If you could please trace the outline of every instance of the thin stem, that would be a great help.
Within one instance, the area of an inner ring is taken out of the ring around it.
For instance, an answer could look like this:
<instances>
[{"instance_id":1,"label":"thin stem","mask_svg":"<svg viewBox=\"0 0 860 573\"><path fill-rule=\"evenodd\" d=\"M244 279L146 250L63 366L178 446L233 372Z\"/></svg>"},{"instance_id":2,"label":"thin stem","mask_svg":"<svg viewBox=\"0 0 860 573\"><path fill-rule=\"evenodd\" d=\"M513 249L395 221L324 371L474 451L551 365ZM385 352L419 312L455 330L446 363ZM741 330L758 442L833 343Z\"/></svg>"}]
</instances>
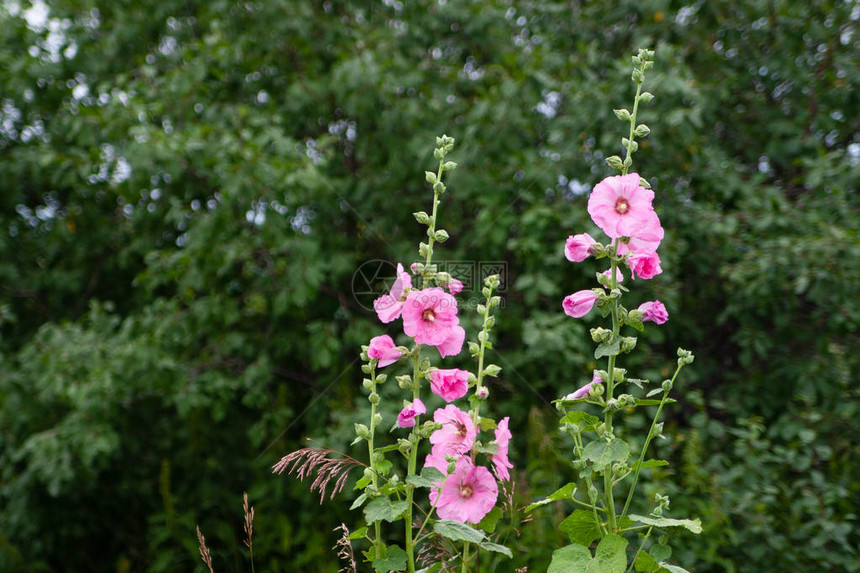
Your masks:
<instances>
[{"instance_id":1,"label":"thin stem","mask_svg":"<svg viewBox=\"0 0 860 573\"><path fill-rule=\"evenodd\" d=\"M653 526L649 528L640 545L630 564L629 568L627 569L627 573L631 572L634 566L636 559L644 546L645 543L648 539L653 528Z\"/></svg>"},{"instance_id":2,"label":"thin stem","mask_svg":"<svg viewBox=\"0 0 860 573\"><path fill-rule=\"evenodd\" d=\"M628 139L628 144L626 152L625 162L622 166L621 175L626 175L629 167L626 161L630 157L630 165L632 165L632 155L633 151L632 149L635 135L634 133L636 122L636 117L638 109L639 99L641 92L642 82L637 82L637 86L636 95L634 99L634 103L633 110L631 114L630 125L630 129Z\"/></svg>"},{"instance_id":3,"label":"thin stem","mask_svg":"<svg viewBox=\"0 0 860 573\"><path fill-rule=\"evenodd\" d=\"M609 523L609 527L612 532L617 531L611 466L607 464L604 468L604 486ZM609 355L608 360L608 365L606 385L606 400L608 404L613 398L615 386L614 374L616 359L616 355ZM617 299L612 299L612 341L619 337L620 327L618 304ZM610 292L617 288L617 262L614 256L611 261L610 276ZM605 414L605 422L607 433L612 437L613 429L613 412L610 408ZM617 252L619 240L615 238L614 245Z\"/></svg>"},{"instance_id":4,"label":"thin stem","mask_svg":"<svg viewBox=\"0 0 860 573\"><path fill-rule=\"evenodd\" d=\"M368 445L370 465L373 470L371 474L371 482L374 491L378 491L378 474L376 470L374 458L374 439L376 423L376 404L371 400L370 428L367 442ZM378 521L374 523L374 550L377 558L382 558L381 533L381 523ZM370 393L376 392L376 371L374 361L371 361L371 384Z\"/></svg>"},{"instance_id":5,"label":"thin stem","mask_svg":"<svg viewBox=\"0 0 860 573\"><path fill-rule=\"evenodd\" d=\"M415 573L415 564L412 525L413 517L413 506L414 484L406 483L406 501L408 505L405 520L405 548L407 556L408 573ZM418 432L420 425L420 416L415 416L415 422L410 437L411 446L406 477L415 475L417 463L417 453L419 437ZM413 405L419 399L420 389L420 345L416 345L413 357L414 362L412 383L413 393Z\"/></svg>"},{"instance_id":6,"label":"thin stem","mask_svg":"<svg viewBox=\"0 0 860 573\"><path fill-rule=\"evenodd\" d=\"M671 389L674 384L676 378L682 367L679 363L671 380L670 389L665 390L647 435L646 440L640 453L639 459L637 463L632 483L621 515L622 521L626 515L637 485L639 475L649 445L654 436L654 430L658 421L662 409L665 404Z\"/></svg>"},{"instance_id":7,"label":"thin stem","mask_svg":"<svg viewBox=\"0 0 860 573\"><path fill-rule=\"evenodd\" d=\"M430 222L428 236L428 247L425 262L425 268L431 264L433 252L433 246L435 242L436 221L438 206L440 203L439 197L434 188L434 196L432 212L430 218ZM444 158L439 160L439 165L436 176L437 182L442 182L443 167L444 163ZM422 287L426 288L426 279L422 279Z\"/></svg>"}]
</instances>

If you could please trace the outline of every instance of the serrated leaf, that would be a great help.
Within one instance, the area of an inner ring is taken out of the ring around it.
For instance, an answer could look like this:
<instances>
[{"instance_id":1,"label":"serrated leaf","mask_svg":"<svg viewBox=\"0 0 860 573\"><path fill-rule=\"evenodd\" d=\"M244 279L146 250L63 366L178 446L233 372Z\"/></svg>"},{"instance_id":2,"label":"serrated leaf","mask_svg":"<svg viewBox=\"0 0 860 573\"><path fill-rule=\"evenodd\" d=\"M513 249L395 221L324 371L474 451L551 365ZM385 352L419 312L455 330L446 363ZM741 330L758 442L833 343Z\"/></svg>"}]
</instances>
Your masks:
<instances>
[{"instance_id":1,"label":"serrated leaf","mask_svg":"<svg viewBox=\"0 0 860 573\"><path fill-rule=\"evenodd\" d=\"M552 559L549 567L546 573L562 573L585 572L592 559L591 553L586 547L579 545L569 545L553 552Z\"/></svg>"},{"instance_id":2,"label":"serrated leaf","mask_svg":"<svg viewBox=\"0 0 860 573\"><path fill-rule=\"evenodd\" d=\"M616 534L609 534L600 541L597 547L594 560L590 565L588 569L588 573L624 573L627 568L626 548L628 544L627 540Z\"/></svg>"},{"instance_id":3,"label":"serrated leaf","mask_svg":"<svg viewBox=\"0 0 860 573\"><path fill-rule=\"evenodd\" d=\"M661 517L658 518L631 514L630 519L637 523L659 527L683 527L696 534L700 534L702 530L701 522L698 518L694 519L676 519Z\"/></svg>"},{"instance_id":4,"label":"serrated leaf","mask_svg":"<svg viewBox=\"0 0 860 573\"><path fill-rule=\"evenodd\" d=\"M594 540L599 538L601 534L600 527L594 516L593 512L577 509L559 524L559 530L568 535L571 543L582 545L588 547Z\"/></svg>"},{"instance_id":5,"label":"serrated leaf","mask_svg":"<svg viewBox=\"0 0 860 573\"><path fill-rule=\"evenodd\" d=\"M365 502L367 498L367 494L361 494L353 503L350 508L350 510L353 510L359 507Z\"/></svg>"},{"instance_id":6,"label":"serrated leaf","mask_svg":"<svg viewBox=\"0 0 860 573\"><path fill-rule=\"evenodd\" d=\"M573 483L569 483L557 490L544 499L531 504L525 508L525 513L528 513L534 509L552 502L567 499L571 499L576 490L576 485Z\"/></svg>"},{"instance_id":7,"label":"serrated leaf","mask_svg":"<svg viewBox=\"0 0 860 573\"><path fill-rule=\"evenodd\" d=\"M594 416L581 411L570 411L560 420L560 424L572 424L578 426L581 432L592 430L600 424L600 419Z\"/></svg>"},{"instance_id":8,"label":"serrated leaf","mask_svg":"<svg viewBox=\"0 0 860 573\"><path fill-rule=\"evenodd\" d=\"M490 542L486 541L480 543L480 547L486 550L503 554L509 558L513 557L511 550L504 546Z\"/></svg>"},{"instance_id":9,"label":"serrated leaf","mask_svg":"<svg viewBox=\"0 0 860 573\"><path fill-rule=\"evenodd\" d=\"M380 559L374 559L372 563L374 570L386 573L392 571L401 571L406 569L408 557L404 549L398 546L386 546L385 557Z\"/></svg>"},{"instance_id":10,"label":"serrated leaf","mask_svg":"<svg viewBox=\"0 0 860 573\"><path fill-rule=\"evenodd\" d=\"M448 520L437 521L434 525L434 531L438 534L452 541L465 541L473 543L480 543L486 539L483 533L463 523Z\"/></svg>"},{"instance_id":11,"label":"serrated leaf","mask_svg":"<svg viewBox=\"0 0 860 573\"><path fill-rule=\"evenodd\" d=\"M625 461L628 459L630 451L629 446L626 442L618 439L614 439L608 442L603 440L599 440L591 442L583 449L583 457L593 462L596 467L604 467L613 463Z\"/></svg>"},{"instance_id":12,"label":"serrated leaf","mask_svg":"<svg viewBox=\"0 0 860 573\"><path fill-rule=\"evenodd\" d=\"M380 497L373 499L364 509L365 518L368 523L372 523L383 520L389 522L393 522L408 509L409 505L406 501L399 501L393 502L386 497Z\"/></svg>"},{"instance_id":13,"label":"serrated leaf","mask_svg":"<svg viewBox=\"0 0 860 573\"><path fill-rule=\"evenodd\" d=\"M353 540L362 538L366 536L367 527L361 527L355 531L350 534L347 538L347 540Z\"/></svg>"},{"instance_id":14,"label":"serrated leaf","mask_svg":"<svg viewBox=\"0 0 860 573\"><path fill-rule=\"evenodd\" d=\"M478 524L479 528L489 534L493 533L497 523L502 516L502 510L498 507L494 507L491 511L484 516Z\"/></svg>"},{"instance_id":15,"label":"serrated leaf","mask_svg":"<svg viewBox=\"0 0 860 573\"><path fill-rule=\"evenodd\" d=\"M609 343L600 343L595 350L594 357L596 360L604 357L619 355L620 351L620 338L617 338Z\"/></svg>"},{"instance_id":16,"label":"serrated leaf","mask_svg":"<svg viewBox=\"0 0 860 573\"><path fill-rule=\"evenodd\" d=\"M407 476L406 482L417 487L431 487L435 484L444 482L445 476L442 472L435 468L430 466L425 466L422 470L420 475Z\"/></svg>"}]
</instances>

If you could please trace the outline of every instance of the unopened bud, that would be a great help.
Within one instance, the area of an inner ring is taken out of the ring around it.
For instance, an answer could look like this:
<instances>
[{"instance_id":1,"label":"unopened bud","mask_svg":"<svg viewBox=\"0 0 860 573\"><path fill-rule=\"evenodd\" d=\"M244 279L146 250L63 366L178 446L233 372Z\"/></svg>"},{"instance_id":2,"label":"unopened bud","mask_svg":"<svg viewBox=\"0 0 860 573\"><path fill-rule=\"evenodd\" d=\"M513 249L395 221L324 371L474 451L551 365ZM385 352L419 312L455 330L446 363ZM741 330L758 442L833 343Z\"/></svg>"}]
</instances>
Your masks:
<instances>
[{"instance_id":1,"label":"unopened bud","mask_svg":"<svg viewBox=\"0 0 860 573\"><path fill-rule=\"evenodd\" d=\"M482 387L476 390L475 396L480 400L485 400L487 399L489 395L489 391L487 387L486 386L482 386Z\"/></svg>"},{"instance_id":2,"label":"unopened bud","mask_svg":"<svg viewBox=\"0 0 860 573\"><path fill-rule=\"evenodd\" d=\"M378 393L374 392L373 392L369 395L368 400L369 400L371 404L375 405L379 404L380 400Z\"/></svg>"}]
</instances>

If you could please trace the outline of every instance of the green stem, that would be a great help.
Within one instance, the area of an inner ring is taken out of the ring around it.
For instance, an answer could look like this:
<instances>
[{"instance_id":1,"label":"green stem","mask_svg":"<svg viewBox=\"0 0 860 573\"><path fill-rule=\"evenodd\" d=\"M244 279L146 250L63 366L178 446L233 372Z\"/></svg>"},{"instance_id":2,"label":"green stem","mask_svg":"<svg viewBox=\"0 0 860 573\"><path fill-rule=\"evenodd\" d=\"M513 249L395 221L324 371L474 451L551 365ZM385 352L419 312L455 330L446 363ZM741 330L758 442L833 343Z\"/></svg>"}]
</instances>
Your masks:
<instances>
[{"instance_id":1,"label":"green stem","mask_svg":"<svg viewBox=\"0 0 860 573\"><path fill-rule=\"evenodd\" d=\"M430 217L430 222L428 234L428 243L427 255L425 261L425 267L427 267L431 264L433 252L433 246L435 242L436 221L438 206L440 203L439 197L434 188L434 195L432 213ZM439 160L439 166L437 172L437 181L442 182L444 158ZM426 279L422 279L422 287L426 288Z\"/></svg>"},{"instance_id":2,"label":"green stem","mask_svg":"<svg viewBox=\"0 0 860 573\"><path fill-rule=\"evenodd\" d=\"M637 81L637 86L636 95L634 99L634 103L633 110L631 114L630 125L630 129L628 139L628 144L626 152L625 162L622 166L621 175L626 175L629 167L626 163L628 158L630 159L630 163L632 166L632 150L634 139L634 132L636 124L636 119L638 108L639 99L641 92L642 83Z\"/></svg>"},{"instance_id":3,"label":"green stem","mask_svg":"<svg viewBox=\"0 0 860 573\"><path fill-rule=\"evenodd\" d=\"M647 435L646 440L641 451L634 475L626 501L622 511L621 517L622 521L626 515L637 485L638 479L642 464L653 436L654 430L658 421L661 411L667 400L670 390L665 390ZM671 380L670 387L674 385L675 380L682 367L679 363Z\"/></svg>"},{"instance_id":4,"label":"green stem","mask_svg":"<svg viewBox=\"0 0 860 573\"><path fill-rule=\"evenodd\" d=\"M644 545L648 539L653 528L653 526L648 528L648 530L643 538L641 543L637 551L632 560L628 569L627 568L627 573L630 573L633 569L636 559L644 546Z\"/></svg>"},{"instance_id":5,"label":"green stem","mask_svg":"<svg viewBox=\"0 0 860 573\"><path fill-rule=\"evenodd\" d=\"M406 483L406 498L407 506L405 529L405 550L407 554L408 573L415 573L415 565L412 524L413 520L413 507L414 485ZM417 464L417 454L419 438L418 433L420 426L420 416L415 416L415 422L410 437L411 445L407 471L407 478L415 475ZM413 403L419 399L420 391L420 345L416 345L413 357L414 362L412 383L413 393Z\"/></svg>"},{"instance_id":6,"label":"green stem","mask_svg":"<svg viewBox=\"0 0 860 573\"><path fill-rule=\"evenodd\" d=\"M468 565L470 550L470 542L466 541L464 544L464 549L461 570L462 573L467 573L469 569Z\"/></svg>"},{"instance_id":7,"label":"green stem","mask_svg":"<svg viewBox=\"0 0 860 573\"><path fill-rule=\"evenodd\" d=\"M374 456L374 439L376 423L375 424L376 414L376 404L371 400L371 408L368 444L369 456L370 464L372 469L371 480L372 486L374 491L378 491L378 476L375 465ZM378 521L374 523L374 550L377 558L382 558L381 533L381 523ZM371 394L376 392L376 374L375 365L371 361L371 386L370 390Z\"/></svg>"},{"instance_id":8,"label":"green stem","mask_svg":"<svg viewBox=\"0 0 860 573\"><path fill-rule=\"evenodd\" d=\"M610 531L617 532L611 464L604 467L604 486ZM608 365L606 385L606 400L608 404L613 398L615 386L614 374L616 359L616 355L609 355L608 360ZM619 336L620 330L618 303L617 299L612 299L612 339L614 340ZM617 288L617 260L613 257L611 262L610 275L610 292ZM605 424L608 435L613 436L613 413L611 409L606 412ZM615 238L614 243L615 250L618 248L619 240Z\"/></svg>"}]
</instances>

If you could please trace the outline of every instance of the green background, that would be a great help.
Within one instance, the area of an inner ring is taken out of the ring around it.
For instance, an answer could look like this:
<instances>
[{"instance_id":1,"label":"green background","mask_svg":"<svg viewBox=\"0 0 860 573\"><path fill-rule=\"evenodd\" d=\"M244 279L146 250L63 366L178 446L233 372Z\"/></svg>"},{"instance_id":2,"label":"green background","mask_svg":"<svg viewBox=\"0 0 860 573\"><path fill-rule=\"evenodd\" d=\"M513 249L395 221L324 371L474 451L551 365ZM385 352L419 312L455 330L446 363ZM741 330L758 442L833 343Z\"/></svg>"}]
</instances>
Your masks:
<instances>
[{"instance_id":1,"label":"green background","mask_svg":"<svg viewBox=\"0 0 860 573\"><path fill-rule=\"evenodd\" d=\"M423 170L434 169L434 136L445 133L458 139L439 221L453 238L437 249L436 260L506 263L494 358L504 371L490 389L493 414L511 417L518 505L525 505L573 478L568 444L558 436L552 400L588 382L594 364L588 332L600 319L572 320L560 311L563 296L592 285L597 263L570 264L561 255L568 234L596 232L585 211L587 192L609 172L603 158L619 152L623 128L611 110L633 102L630 56L643 46L657 51L645 88L657 96L639 115L652 128L633 165L652 184L666 236L661 249L664 274L634 284L633 299L664 301L671 316L666 326L650 328L624 366L640 377L666 377L678 345L693 351L697 361L683 373L658 451L672 464L643 476L644 492L669 491L672 516L702 518L704 533L676 537L673 560L692 571L858 571L860 395L855 384L860 363L860 197L859 5L849 1L405 1L57 1L0 3L0 571L203 571L193 527L201 524L218 572L251 570L242 545L242 491L256 508L254 568L259 571L337 571L335 526L358 521L346 494L321 506L304 483L270 474L270 466L309 437L345 452L354 422L368 418L357 357L360 345L387 330L354 292L354 274L367 260L413 262L422 230L410 213L431 207ZM534 521L505 526L504 537L516 556L486 569L544 571L553 550L568 543L554 525L572 508L559 505L537 510ZM462 310L468 338L475 339L478 316ZM625 418L631 436L641 435L644 416ZM467 365L466 353L445 365Z\"/></svg>"}]
</instances>

